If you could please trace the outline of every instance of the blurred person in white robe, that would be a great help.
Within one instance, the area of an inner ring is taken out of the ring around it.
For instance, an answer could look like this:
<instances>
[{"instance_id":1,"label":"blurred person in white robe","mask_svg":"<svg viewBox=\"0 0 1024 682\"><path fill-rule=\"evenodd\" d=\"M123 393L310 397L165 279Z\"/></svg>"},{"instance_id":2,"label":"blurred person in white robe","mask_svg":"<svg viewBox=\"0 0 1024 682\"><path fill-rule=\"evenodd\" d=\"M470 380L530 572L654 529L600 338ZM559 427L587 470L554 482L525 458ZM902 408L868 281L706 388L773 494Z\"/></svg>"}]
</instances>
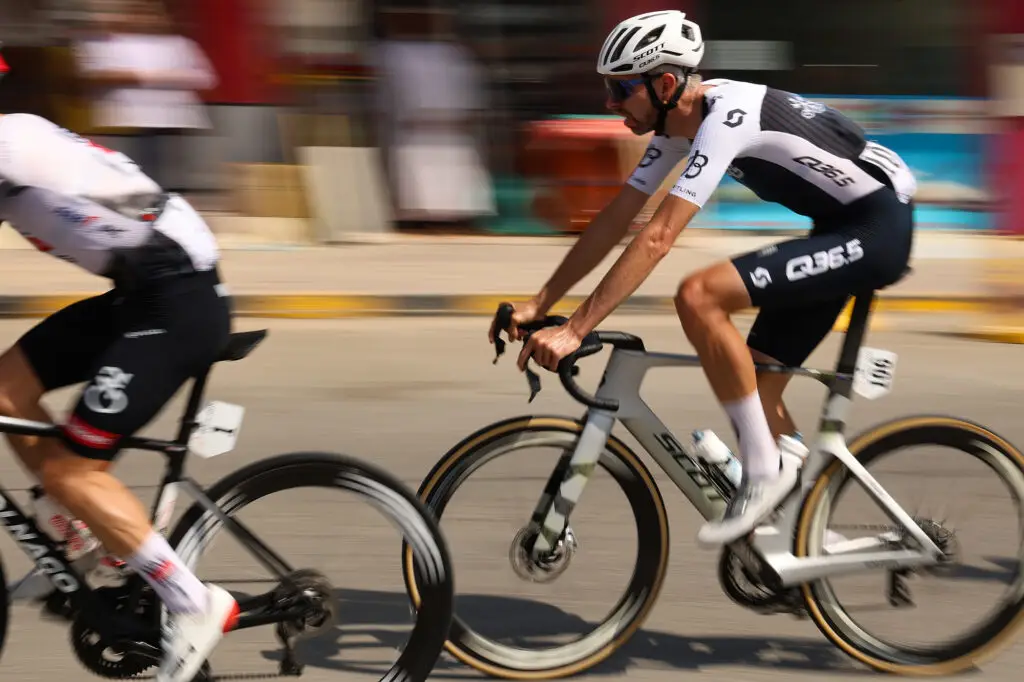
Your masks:
<instances>
[{"instance_id":1,"label":"blurred person in white robe","mask_svg":"<svg viewBox=\"0 0 1024 682\"><path fill-rule=\"evenodd\" d=\"M455 41L451 28L452 15L447 11L397 8L381 12L384 39L375 46L373 63L377 72L376 91L377 129L399 224L473 223L496 214L492 182L483 157L480 118L486 104L481 72L470 51Z\"/></svg>"}]
</instances>

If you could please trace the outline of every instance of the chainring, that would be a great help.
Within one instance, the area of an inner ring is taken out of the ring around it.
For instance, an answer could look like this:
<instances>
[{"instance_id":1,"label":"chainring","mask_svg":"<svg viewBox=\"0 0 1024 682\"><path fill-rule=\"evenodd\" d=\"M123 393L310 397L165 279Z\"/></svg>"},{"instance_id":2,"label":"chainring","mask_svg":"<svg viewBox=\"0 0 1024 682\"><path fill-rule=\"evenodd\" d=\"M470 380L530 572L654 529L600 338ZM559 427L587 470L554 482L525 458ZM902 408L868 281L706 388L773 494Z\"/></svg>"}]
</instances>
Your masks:
<instances>
[{"instance_id":1,"label":"chainring","mask_svg":"<svg viewBox=\"0 0 1024 682\"><path fill-rule=\"evenodd\" d=\"M76 614L70 629L71 645L81 664L95 675L109 679L126 679L135 677L159 663L155 658L138 653L127 652L116 642L112 642L87 624L82 614ZM128 607L131 586L125 585L96 589L97 596L110 605L113 612L123 614ZM136 618L147 619L153 615L153 609L157 607L157 603L150 589L146 587L133 614ZM151 643L158 648L160 643Z\"/></svg>"},{"instance_id":2,"label":"chainring","mask_svg":"<svg viewBox=\"0 0 1024 682\"><path fill-rule=\"evenodd\" d=\"M760 576L754 575L735 551L727 547L720 554L718 577L723 590L730 599L742 607L763 614L789 614L803 619L806 615L798 590L793 589L778 591L766 585Z\"/></svg>"}]
</instances>

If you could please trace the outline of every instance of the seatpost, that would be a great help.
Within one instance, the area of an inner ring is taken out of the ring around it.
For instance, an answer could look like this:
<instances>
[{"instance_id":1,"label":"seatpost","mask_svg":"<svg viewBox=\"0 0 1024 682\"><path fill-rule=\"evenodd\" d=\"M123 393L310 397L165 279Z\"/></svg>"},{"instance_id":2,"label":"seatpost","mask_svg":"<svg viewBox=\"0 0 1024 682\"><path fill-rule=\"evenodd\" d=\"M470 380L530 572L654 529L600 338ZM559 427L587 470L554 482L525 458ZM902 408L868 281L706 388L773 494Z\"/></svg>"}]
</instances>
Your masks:
<instances>
[{"instance_id":1,"label":"seatpost","mask_svg":"<svg viewBox=\"0 0 1024 682\"><path fill-rule=\"evenodd\" d=\"M855 370L859 352L866 333L872 305L876 294L872 291L865 294L856 295L854 304L837 365L837 372L841 374L848 374L852 375ZM852 387L852 379L843 383L843 390L839 392L845 397L849 397Z\"/></svg>"},{"instance_id":2,"label":"seatpost","mask_svg":"<svg viewBox=\"0 0 1024 682\"><path fill-rule=\"evenodd\" d=\"M188 401L183 415L181 421L178 434L175 442L180 445L186 445L193 429L197 424L196 419L204 393L207 380L211 369L209 367L199 374L195 376Z\"/></svg>"},{"instance_id":3,"label":"seatpost","mask_svg":"<svg viewBox=\"0 0 1024 682\"><path fill-rule=\"evenodd\" d=\"M856 296L836 368L836 375L830 383L828 396L820 419L819 428L820 433L842 433L845 428L845 420L853 388L853 378L860 349L866 333L870 314L875 295L874 291Z\"/></svg>"}]
</instances>

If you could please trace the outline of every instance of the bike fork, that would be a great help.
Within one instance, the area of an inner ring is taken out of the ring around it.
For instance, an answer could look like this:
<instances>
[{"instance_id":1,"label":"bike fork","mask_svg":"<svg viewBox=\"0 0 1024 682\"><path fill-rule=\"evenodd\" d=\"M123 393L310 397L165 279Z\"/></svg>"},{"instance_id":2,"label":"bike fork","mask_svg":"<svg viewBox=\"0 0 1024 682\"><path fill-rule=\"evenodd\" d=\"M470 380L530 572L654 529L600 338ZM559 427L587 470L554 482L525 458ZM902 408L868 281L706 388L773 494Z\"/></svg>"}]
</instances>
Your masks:
<instances>
[{"instance_id":1,"label":"bike fork","mask_svg":"<svg viewBox=\"0 0 1024 682\"><path fill-rule=\"evenodd\" d=\"M591 409L587 414L584 426L570 457L563 456L549 478L531 518L530 526L538 530L532 547L525 547L528 553L535 557L551 553L567 528L570 515L580 498L587 481L595 468L615 423L615 417L609 412Z\"/></svg>"}]
</instances>

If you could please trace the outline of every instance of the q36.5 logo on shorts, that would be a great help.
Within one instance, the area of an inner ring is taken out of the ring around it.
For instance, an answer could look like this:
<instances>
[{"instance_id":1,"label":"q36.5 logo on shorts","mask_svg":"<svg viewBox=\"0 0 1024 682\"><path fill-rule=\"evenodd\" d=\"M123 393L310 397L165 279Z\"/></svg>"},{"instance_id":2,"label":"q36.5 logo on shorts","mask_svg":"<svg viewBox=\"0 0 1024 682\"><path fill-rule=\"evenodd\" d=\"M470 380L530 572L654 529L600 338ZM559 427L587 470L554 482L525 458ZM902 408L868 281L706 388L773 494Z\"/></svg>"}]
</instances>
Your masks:
<instances>
[{"instance_id":1,"label":"q36.5 logo on shorts","mask_svg":"<svg viewBox=\"0 0 1024 682\"><path fill-rule=\"evenodd\" d=\"M825 272L838 269L863 258L863 250L859 239L854 239L844 244L828 250L799 256L789 260L786 265L786 276L789 281L796 281L821 274Z\"/></svg>"}]
</instances>

